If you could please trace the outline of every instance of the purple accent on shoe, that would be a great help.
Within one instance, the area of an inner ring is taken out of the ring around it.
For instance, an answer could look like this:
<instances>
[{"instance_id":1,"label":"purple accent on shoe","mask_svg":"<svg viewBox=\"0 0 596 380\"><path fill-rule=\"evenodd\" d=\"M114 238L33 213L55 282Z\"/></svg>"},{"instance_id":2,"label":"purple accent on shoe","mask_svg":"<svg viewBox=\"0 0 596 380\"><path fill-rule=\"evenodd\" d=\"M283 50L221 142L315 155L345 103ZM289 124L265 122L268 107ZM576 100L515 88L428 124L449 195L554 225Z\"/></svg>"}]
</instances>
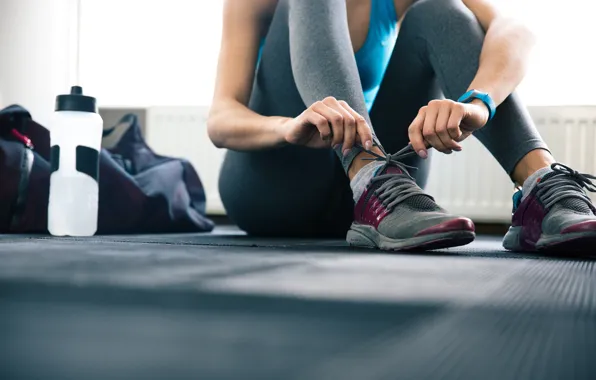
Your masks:
<instances>
[{"instance_id":1,"label":"purple accent on shoe","mask_svg":"<svg viewBox=\"0 0 596 380\"><path fill-rule=\"evenodd\" d=\"M371 225L377 228L383 219L387 216L389 212L375 194L372 194L369 199L368 196L370 189L366 188L356 205L354 209L354 221L361 224ZM403 172L399 167L390 166L374 176L386 174L402 174Z\"/></svg>"},{"instance_id":2,"label":"purple accent on shoe","mask_svg":"<svg viewBox=\"0 0 596 380\"><path fill-rule=\"evenodd\" d=\"M435 234L440 234L449 232L462 231L467 231L474 232L475 228L474 224L470 219L461 217L459 218L453 219L425 229L416 234L415 236L421 236Z\"/></svg>"},{"instance_id":3,"label":"purple accent on shoe","mask_svg":"<svg viewBox=\"0 0 596 380\"><path fill-rule=\"evenodd\" d=\"M389 212L374 194L367 200L368 193L370 189L366 189L360 198L354 209L354 221L361 224L370 225L377 228L383 219L387 216Z\"/></svg>"},{"instance_id":4,"label":"purple accent on shoe","mask_svg":"<svg viewBox=\"0 0 596 380\"><path fill-rule=\"evenodd\" d=\"M595 232L596 234L596 220L589 220L584 222L575 224L564 229L561 233L564 234L572 233L585 232Z\"/></svg>"},{"instance_id":5,"label":"purple accent on shoe","mask_svg":"<svg viewBox=\"0 0 596 380\"><path fill-rule=\"evenodd\" d=\"M400 168L393 166L389 166L382 172L379 174L402 174L403 172Z\"/></svg>"},{"instance_id":6,"label":"purple accent on shoe","mask_svg":"<svg viewBox=\"0 0 596 380\"><path fill-rule=\"evenodd\" d=\"M535 249L536 242L540 239L542 232L542 223L547 211L539 200L536 195L536 188L522 202L513 215L512 220L512 227L521 227L520 243L524 249Z\"/></svg>"}]
</instances>

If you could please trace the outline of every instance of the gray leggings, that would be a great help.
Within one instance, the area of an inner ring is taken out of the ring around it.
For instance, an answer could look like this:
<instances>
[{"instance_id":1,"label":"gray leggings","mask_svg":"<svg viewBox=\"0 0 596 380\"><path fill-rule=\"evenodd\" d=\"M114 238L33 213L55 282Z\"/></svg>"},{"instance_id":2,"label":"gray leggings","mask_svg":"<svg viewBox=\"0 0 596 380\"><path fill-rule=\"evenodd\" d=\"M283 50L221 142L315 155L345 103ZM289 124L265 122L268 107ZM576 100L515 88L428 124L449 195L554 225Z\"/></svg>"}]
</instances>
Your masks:
<instances>
[{"instance_id":1,"label":"gray leggings","mask_svg":"<svg viewBox=\"0 0 596 380\"><path fill-rule=\"evenodd\" d=\"M401 25L399 35L387 70L371 112L367 112L348 30L345 0L280 0L269 28L252 92L249 107L261 115L295 117L315 102L329 96L344 100L369 121L386 152L395 152L409 144L407 129L420 108L433 99L443 98L456 99L464 93L477 72L484 33L476 18L461 0L418 0L409 9ZM229 217L241 228L251 234L275 236L336 236L345 234L352 220L353 202L348 180L345 172L355 154L343 158L340 152L288 146L283 148L252 152L228 151L222 168L219 186L221 197ZM490 151L507 173L511 173L520 159L532 150L546 147L517 95L513 94L499 107L496 117L475 135ZM412 174L423 188L428 176L429 161L414 157L407 164L420 168Z\"/></svg>"}]
</instances>

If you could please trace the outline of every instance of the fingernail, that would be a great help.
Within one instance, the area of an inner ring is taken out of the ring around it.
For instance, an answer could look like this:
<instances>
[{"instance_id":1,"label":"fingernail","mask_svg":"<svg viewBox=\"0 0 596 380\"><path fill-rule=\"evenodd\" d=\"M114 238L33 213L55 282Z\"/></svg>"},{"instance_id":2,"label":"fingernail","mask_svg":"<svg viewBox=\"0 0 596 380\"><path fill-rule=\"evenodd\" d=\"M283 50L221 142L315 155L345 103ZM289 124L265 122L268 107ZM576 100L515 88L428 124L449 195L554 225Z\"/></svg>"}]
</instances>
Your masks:
<instances>
[{"instance_id":1,"label":"fingernail","mask_svg":"<svg viewBox=\"0 0 596 380\"><path fill-rule=\"evenodd\" d=\"M426 151L424 150L420 150L419 149L418 154L421 158L426 159L428 156Z\"/></svg>"},{"instance_id":2,"label":"fingernail","mask_svg":"<svg viewBox=\"0 0 596 380\"><path fill-rule=\"evenodd\" d=\"M372 148L372 142L370 141L366 141L365 143L365 147L368 151L369 150Z\"/></svg>"},{"instance_id":3,"label":"fingernail","mask_svg":"<svg viewBox=\"0 0 596 380\"><path fill-rule=\"evenodd\" d=\"M461 147L457 147L455 148L454 149L454 150L459 152L463 150L462 149Z\"/></svg>"},{"instance_id":4,"label":"fingernail","mask_svg":"<svg viewBox=\"0 0 596 380\"><path fill-rule=\"evenodd\" d=\"M333 147L334 150L339 148L340 146L340 144L335 144Z\"/></svg>"},{"instance_id":5,"label":"fingernail","mask_svg":"<svg viewBox=\"0 0 596 380\"><path fill-rule=\"evenodd\" d=\"M350 149L346 149L343 151L343 155L344 157L346 156L350 153Z\"/></svg>"}]
</instances>

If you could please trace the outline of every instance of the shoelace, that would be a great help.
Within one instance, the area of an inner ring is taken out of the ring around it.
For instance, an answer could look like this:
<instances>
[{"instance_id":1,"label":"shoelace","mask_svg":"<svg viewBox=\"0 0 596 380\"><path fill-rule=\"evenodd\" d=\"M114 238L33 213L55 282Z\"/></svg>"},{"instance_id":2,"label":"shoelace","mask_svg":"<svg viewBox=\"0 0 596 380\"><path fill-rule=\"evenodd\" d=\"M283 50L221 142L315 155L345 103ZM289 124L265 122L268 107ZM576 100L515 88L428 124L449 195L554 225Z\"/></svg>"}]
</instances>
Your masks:
<instances>
[{"instance_id":1,"label":"shoelace","mask_svg":"<svg viewBox=\"0 0 596 380\"><path fill-rule=\"evenodd\" d=\"M564 199L576 198L585 201L592 210L595 210L590 199L584 190L585 189L591 192L596 192L596 185L590 180L596 180L596 176L580 173L563 164L555 163L550 166L555 173L537 184L538 190L537 194L542 200L546 208L548 209L558 202Z\"/></svg>"},{"instance_id":2,"label":"shoelace","mask_svg":"<svg viewBox=\"0 0 596 380\"><path fill-rule=\"evenodd\" d=\"M371 179L371 184L383 181L385 181L379 188L375 190L375 193L386 209L390 211L399 204L412 197L421 195L430 198L434 203L434 198L423 191L409 174L407 169L417 170L416 167L405 165L402 161L407 158L416 154L411 144L394 154L387 154L381 146L377 146L384 155L380 155L372 151L367 150L360 146L361 149L376 158L363 158L363 160L386 162L380 169L381 172L390 166L396 166L401 169L402 173L398 173L382 174Z\"/></svg>"}]
</instances>

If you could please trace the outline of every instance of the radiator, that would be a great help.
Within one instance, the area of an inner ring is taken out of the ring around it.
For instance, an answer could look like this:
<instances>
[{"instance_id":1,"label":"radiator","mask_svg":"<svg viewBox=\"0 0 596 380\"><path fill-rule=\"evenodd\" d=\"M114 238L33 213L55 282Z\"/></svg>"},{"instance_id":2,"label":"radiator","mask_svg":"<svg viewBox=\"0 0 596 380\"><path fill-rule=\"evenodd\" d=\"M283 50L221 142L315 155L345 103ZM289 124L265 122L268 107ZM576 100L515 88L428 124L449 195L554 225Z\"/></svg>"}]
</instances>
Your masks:
<instances>
[{"instance_id":1,"label":"radiator","mask_svg":"<svg viewBox=\"0 0 596 380\"><path fill-rule=\"evenodd\" d=\"M431 173L427 189L443 207L454 213L467 216L479 222L509 223L511 216L511 197L515 188L510 179L485 148L473 137L463 142L464 152L450 155L436 154L432 156ZM219 171L225 152L214 147L208 139L206 128L206 119L208 111L207 107L150 107L147 112L147 122L146 135L148 142L158 153L168 155L186 158L195 166L206 188L208 213L213 214L221 214L225 212L218 194L217 186ZM558 106L554 107L530 107L529 110L541 134L558 160L583 173L596 173L596 107L590 106L585 107ZM596 200L592 193L592 199Z\"/></svg>"}]
</instances>

